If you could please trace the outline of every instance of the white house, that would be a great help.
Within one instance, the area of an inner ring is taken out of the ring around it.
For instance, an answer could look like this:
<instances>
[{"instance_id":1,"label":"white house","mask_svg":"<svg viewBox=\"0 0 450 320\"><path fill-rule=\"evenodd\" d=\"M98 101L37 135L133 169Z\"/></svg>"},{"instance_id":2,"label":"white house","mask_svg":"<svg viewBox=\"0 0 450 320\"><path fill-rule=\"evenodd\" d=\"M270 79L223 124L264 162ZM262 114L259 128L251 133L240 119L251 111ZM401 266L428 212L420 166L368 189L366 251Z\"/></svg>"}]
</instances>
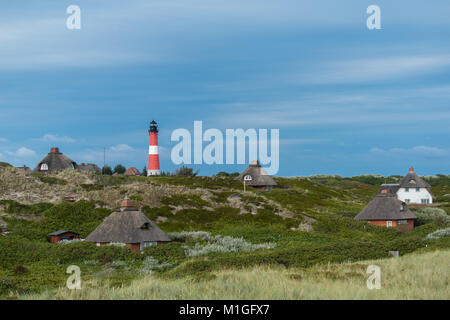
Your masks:
<instances>
[{"instance_id":1,"label":"white house","mask_svg":"<svg viewBox=\"0 0 450 320\"><path fill-rule=\"evenodd\" d=\"M414 171L414 168L410 168L408 174L403 178L399 184L399 188L397 194L398 199L406 203L421 204L432 204L432 199L431 186L417 175Z\"/></svg>"}]
</instances>

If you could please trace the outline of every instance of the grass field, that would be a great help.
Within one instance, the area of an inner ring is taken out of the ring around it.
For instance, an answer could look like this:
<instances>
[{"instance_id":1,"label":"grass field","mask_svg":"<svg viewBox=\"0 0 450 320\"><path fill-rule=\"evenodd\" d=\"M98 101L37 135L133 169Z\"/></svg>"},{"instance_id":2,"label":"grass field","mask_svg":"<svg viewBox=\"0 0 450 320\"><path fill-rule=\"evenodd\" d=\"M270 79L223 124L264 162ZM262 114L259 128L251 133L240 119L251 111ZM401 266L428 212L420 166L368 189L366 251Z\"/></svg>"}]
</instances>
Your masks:
<instances>
[{"instance_id":1,"label":"grass field","mask_svg":"<svg viewBox=\"0 0 450 320\"><path fill-rule=\"evenodd\" d=\"M70 290L66 288L46 291L40 294L19 296L18 299L433 299L446 300L450 299L450 250L438 250L431 252L410 254L403 257L364 261L356 263L317 265L307 269L256 267L250 269L219 271L214 273L208 278L202 280L187 278L173 280L154 276L148 276L125 286L111 287L94 280L83 284L81 290ZM366 272L368 265L378 265L381 269L381 289L368 290L366 283L369 276Z\"/></svg>"},{"instance_id":2,"label":"grass field","mask_svg":"<svg viewBox=\"0 0 450 320\"><path fill-rule=\"evenodd\" d=\"M310 297L306 289L322 276L339 280L340 275L314 269L316 265L363 261L386 258L392 250L399 251L402 256L418 252L450 249L450 238L447 230L450 226L450 176L440 175L428 178L438 207L414 209L418 216L414 231L405 234L393 228L377 227L361 221L355 221L354 217L376 194L380 183L398 181L399 177L362 176L349 178L330 176L291 178L276 178L278 187L268 192L249 190L244 193L241 185L231 177L195 177L191 178L169 177L148 178L144 177L104 176L81 172L65 171L48 175L26 175L16 168L2 168L0 172L0 229L0 300L52 292L65 285L68 265L76 265L80 267L85 283L95 289L88 295L105 294L120 286L119 294L128 297L123 291L148 285L153 290L138 289L138 295L130 294L131 298L155 292L151 297L227 298L227 294L238 297L261 297L265 294L274 294L273 298ZM118 206L126 194L140 210L173 238L173 242L160 246L148 247L140 255L118 246L97 247L92 242L77 242L66 244L50 244L48 234L57 230L69 230L79 233L81 238L85 238ZM365 268L343 273L341 280L364 282ZM63 201L66 196L73 196L77 202ZM324 291L328 294L338 294L338 288ZM398 297L383 290L386 298ZM303 270L310 270L307 278L302 277ZM259 275L265 275L266 281L259 283ZM240 283L249 283L241 288L232 286ZM410 269L422 271L413 263ZM334 284L325 284L324 288L334 288ZM234 288L224 292L221 286ZM376 295L381 293L366 292L363 294ZM440 290L438 286L435 291L438 297ZM216 295L207 290L216 290ZM429 237L431 233L439 237Z\"/></svg>"}]
</instances>

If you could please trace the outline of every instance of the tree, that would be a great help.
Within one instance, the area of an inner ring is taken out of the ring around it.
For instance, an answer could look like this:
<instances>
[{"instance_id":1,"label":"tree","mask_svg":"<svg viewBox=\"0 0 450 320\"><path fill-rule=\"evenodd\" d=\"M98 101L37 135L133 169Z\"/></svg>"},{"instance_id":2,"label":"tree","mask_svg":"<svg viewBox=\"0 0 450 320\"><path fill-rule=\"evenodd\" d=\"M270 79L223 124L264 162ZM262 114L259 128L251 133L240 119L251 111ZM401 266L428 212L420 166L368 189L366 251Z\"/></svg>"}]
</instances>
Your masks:
<instances>
[{"instance_id":1,"label":"tree","mask_svg":"<svg viewBox=\"0 0 450 320\"><path fill-rule=\"evenodd\" d=\"M148 174L146 166L145 165L142 171L142 176L147 176Z\"/></svg>"},{"instance_id":2,"label":"tree","mask_svg":"<svg viewBox=\"0 0 450 320\"><path fill-rule=\"evenodd\" d=\"M107 165L103 167L102 170L102 174L105 175L112 175L113 173L113 172L110 166Z\"/></svg>"},{"instance_id":3,"label":"tree","mask_svg":"<svg viewBox=\"0 0 450 320\"><path fill-rule=\"evenodd\" d=\"M126 168L123 165L119 164L115 166L114 169L114 173L120 174L124 174L126 172Z\"/></svg>"},{"instance_id":4,"label":"tree","mask_svg":"<svg viewBox=\"0 0 450 320\"><path fill-rule=\"evenodd\" d=\"M176 169L175 173L174 175L178 177L194 177L198 174L199 170L198 170L194 172L193 169L188 167L183 166L180 168Z\"/></svg>"}]
</instances>

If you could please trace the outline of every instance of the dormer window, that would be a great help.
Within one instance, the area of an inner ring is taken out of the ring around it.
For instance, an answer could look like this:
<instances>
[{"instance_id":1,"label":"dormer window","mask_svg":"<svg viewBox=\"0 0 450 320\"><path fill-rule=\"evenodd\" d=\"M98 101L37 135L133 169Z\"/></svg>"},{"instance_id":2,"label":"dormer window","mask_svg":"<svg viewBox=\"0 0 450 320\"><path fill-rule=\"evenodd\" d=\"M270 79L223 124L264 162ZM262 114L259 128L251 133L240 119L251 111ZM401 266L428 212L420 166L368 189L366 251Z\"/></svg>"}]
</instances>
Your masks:
<instances>
[{"instance_id":1,"label":"dormer window","mask_svg":"<svg viewBox=\"0 0 450 320\"><path fill-rule=\"evenodd\" d=\"M244 176L244 181L252 181L252 176L251 175L248 175Z\"/></svg>"},{"instance_id":2,"label":"dormer window","mask_svg":"<svg viewBox=\"0 0 450 320\"><path fill-rule=\"evenodd\" d=\"M416 184L416 181L412 179L412 180L409 181L409 183L414 184Z\"/></svg>"},{"instance_id":3,"label":"dormer window","mask_svg":"<svg viewBox=\"0 0 450 320\"><path fill-rule=\"evenodd\" d=\"M48 165L46 163L42 163L40 167L40 170L43 171L48 171Z\"/></svg>"},{"instance_id":4,"label":"dormer window","mask_svg":"<svg viewBox=\"0 0 450 320\"><path fill-rule=\"evenodd\" d=\"M139 228L144 229L149 229L150 227L150 223L147 222L145 223Z\"/></svg>"},{"instance_id":5,"label":"dormer window","mask_svg":"<svg viewBox=\"0 0 450 320\"><path fill-rule=\"evenodd\" d=\"M405 188L405 192L409 192L409 188Z\"/></svg>"}]
</instances>

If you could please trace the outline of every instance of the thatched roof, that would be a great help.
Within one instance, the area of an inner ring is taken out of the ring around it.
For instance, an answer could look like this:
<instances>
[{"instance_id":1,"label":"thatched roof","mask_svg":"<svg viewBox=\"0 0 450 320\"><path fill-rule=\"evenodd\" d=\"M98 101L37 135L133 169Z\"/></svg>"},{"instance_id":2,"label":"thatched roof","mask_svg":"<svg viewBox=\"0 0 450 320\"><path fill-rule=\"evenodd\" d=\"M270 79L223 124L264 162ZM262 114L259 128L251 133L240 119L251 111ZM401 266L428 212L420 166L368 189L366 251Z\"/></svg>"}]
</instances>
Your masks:
<instances>
[{"instance_id":1,"label":"thatched roof","mask_svg":"<svg viewBox=\"0 0 450 320\"><path fill-rule=\"evenodd\" d=\"M377 194L385 194L386 192L392 195L395 195L400 187L400 185L398 184L382 184Z\"/></svg>"},{"instance_id":2,"label":"thatched roof","mask_svg":"<svg viewBox=\"0 0 450 320\"><path fill-rule=\"evenodd\" d=\"M100 167L95 164L90 163L86 164L84 163L82 163L78 165L78 170L83 171L94 172L101 173L102 171Z\"/></svg>"},{"instance_id":3,"label":"thatched roof","mask_svg":"<svg viewBox=\"0 0 450 320\"><path fill-rule=\"evenodd\" d=\"M379 194L374 197L369 203L354 219L357 220L396 220L411 219L415 219L416 217L407 207L405 203L399 200L398 200L396 196L388 193L384 194Z\"/></svg>"},{"instance_id":4,"label":"thatched roof","mask_svg":"<svg viewBox=\"0 0 450 320\"><path fill-rule=\"evenodd\" d=\"M413 168L410 168L410 170L406 176L400 181L400 187L405 188L426 188L430 190L431 186L421 178L415 173Z\"/></svg>"},{"instance_id":5,"label":"thatched roof","mask_svg":"<svg viewBox=\"0 0 450 320\"><path fill-rule=\"evenodd\" d=\"M277 185L273 178L263 169L258 161L252 161L249 167L242 172L236 179L242 182L244 181L244 177L249 176L251 177L251 180L246 180L246 185L253 186L273 186Z\"/></svg>"},{"instance_id":6,"label":"thatched roof","mask_svg":"<svg viewBox=\"0 0 450 320\"><path fill-rule=\"evenodd\" d=\"M58 148L52 148L48 154L45 158L41 160L33 171L36 172L46 172L57 171L67 169L77 169L78 167L75 161L72 160L66 156L61 153ZM41 170L42 164L46 164L49 170Z\"/></svg>"},{"instance_id":7,"label":"thatched roof","mask_svg":"<svg viewBox=\"0 0 450 320\"><path fill-rule=\"evenodd\" d=\"M122 207L117 211L108 216L86 239L86 241L97 242L137 243L148 242L169 242L170 240L168 236L154 223L150 220L141 212L133 206L127 198L122 203Z\"/></svg>"}]
</instances>

